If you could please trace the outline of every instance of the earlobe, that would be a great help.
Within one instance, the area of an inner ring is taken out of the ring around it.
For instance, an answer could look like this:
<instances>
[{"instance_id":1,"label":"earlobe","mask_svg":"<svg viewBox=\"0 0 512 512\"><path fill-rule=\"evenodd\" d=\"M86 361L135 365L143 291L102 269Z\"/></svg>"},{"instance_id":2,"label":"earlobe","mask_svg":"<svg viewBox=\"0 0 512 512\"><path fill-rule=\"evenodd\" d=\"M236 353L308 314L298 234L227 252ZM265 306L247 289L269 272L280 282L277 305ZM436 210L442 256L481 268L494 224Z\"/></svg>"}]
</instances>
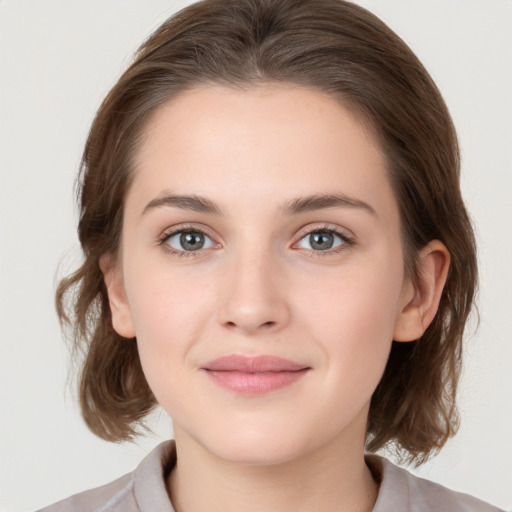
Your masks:
<instances>
[{"instance_id":1,"label":"earlobe","mask_svg":"<svg viewBox=\"0 0 512 512\"><path fill-rule=\"evenodd\" d=\"M113 328L120 336L127 338L131 338L135 337L135 330L130 308L125 290L123 277L118 263L112 255L104 255L100 258L99 265L102 272L107 290L111 312Z\"/></svg>"},{"instance_id":2,"label":"earlobe","mask_svg":"<svg viewBox=\"0 0 512 512\"><path fill-rule=\"evenodd\" d=\"M422 336L436 315L448 273L450 262L450 255L445 245L438 240L434 240L425 246L419 253L419 273L417 281L413 283L409 282L402 295L405 299L400 311L395 325L394 340L404 342L416 340Z\"/></svg>"}]
</instances>

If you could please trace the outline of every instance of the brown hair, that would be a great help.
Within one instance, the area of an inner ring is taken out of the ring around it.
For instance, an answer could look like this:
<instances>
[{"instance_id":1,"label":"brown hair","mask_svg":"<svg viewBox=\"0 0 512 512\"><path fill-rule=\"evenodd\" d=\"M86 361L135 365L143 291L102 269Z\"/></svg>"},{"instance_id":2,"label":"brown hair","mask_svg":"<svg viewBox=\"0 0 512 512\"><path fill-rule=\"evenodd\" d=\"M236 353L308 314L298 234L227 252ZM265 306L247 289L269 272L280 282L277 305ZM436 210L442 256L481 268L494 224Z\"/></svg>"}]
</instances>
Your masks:
<instances>
[{"instance_id":1,"label":"brown hair","mask_svg":"<svg viewBox=\"0 0 512 512\"><path fill-rule=\"evenodd\" d=\"M385 373L373 396L369 414L367 447L371 452L392 443L411 460L422 462L454 433L458 423L455 400L461 362L462 335L473 303L477 276L474 235L459 190L459 152L455 130L443 99L427 72L406 44L375 16L359 6L340 0L205 0L189 6L166 21L140 48L135 59L107 96L95 117L84 152L79 182L80 216L78 231L85 258L82 267L60 282L56 296L58 313L64 326L71 327L73 344L85 353L80 378L80 402L84 419L91 430L101 437L113 441L131 438L156 402L141 369L135 339L125 340L113 330L106 288L99 266L99 257L118 250L122 227L123 201L131 179L131 161L148 118L159 106L181 92L204 83L245 87L264 82L294 83L330 94L365 119L376 134L387 158L390 177L401 213L406 271L414 277L419 272L414 255L431 240L438 239L446 245L451 255L450 270L436 317L421 339L410 343L393 343Z\"/></svg>"}]
</instances>

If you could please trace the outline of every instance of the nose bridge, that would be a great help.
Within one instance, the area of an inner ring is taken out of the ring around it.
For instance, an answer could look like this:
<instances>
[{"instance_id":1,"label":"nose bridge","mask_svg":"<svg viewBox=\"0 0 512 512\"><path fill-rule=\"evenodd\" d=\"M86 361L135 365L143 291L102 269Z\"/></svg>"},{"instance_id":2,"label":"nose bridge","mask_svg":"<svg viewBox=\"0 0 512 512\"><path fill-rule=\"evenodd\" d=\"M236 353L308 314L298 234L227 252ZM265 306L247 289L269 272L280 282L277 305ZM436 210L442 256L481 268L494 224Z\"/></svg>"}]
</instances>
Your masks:
<instances>
[{"instance_id":1,"label":"nose bridge","mask_svg":"<svg viewBox=\"0 0 512 512\"><path fill-rule=\"evenodd\" d=\"M261 330L278 329L288 321L289 313L283 281L283 275L279 259L270 248L257 247L253 244L248 243L232 252L227 262L226 277L222 294L223 298L219 313L221 323L228 327L237 328L248 333Z\"/></svg>"}]
</instances>

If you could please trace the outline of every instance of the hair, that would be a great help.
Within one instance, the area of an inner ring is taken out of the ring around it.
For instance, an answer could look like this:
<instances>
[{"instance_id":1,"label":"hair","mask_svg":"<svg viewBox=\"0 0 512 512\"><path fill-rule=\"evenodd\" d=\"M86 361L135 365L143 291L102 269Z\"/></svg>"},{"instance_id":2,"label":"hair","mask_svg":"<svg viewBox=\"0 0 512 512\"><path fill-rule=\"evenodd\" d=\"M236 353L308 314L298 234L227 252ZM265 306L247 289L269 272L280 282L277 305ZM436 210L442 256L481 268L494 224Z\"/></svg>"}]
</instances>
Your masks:
<instances>
[{"instance_id":1,"label":"hair","mask_svg":"<svg viewBox=\"0 0 512 512\"><path fill-rule=\"evenodd\" d=\"M393 342L385 373L373 395L369 413L366 448L371 452L386 446L395 448L406 459L420 464L439 449L457 430L456 390L461 368L463 332L474 301L477 279L476 252L473 231L459 189L460 158L456 133L446 105L433 81L409 47L377 17L361 7L342 0L202 0L182 10L163 23L139 49L133 61L100 106L87 139L77 184L80 210L78 233L84 256L83 264L72 274L60 281L55 299L62 326L68 330L73 348L84 355L79 380L79 395L82 414L89 428L100 437L112 441L132 439L156 403L143 373L138 354L136 339L124 339L113 329L106 287L99 265L100 256L118 252L122 227L124 198L133 178L133 159L150 116L162 105L186 90L203 85L218 85L246 89L265 83L297 84L330 95L369 124L385 155L389 176L400 211L405 271L414 278L421 272L416 258L419 250L434 239L442 241L450 252L451 264L437 314L421 339L408 343Z\"/></svg>"}]
</instances>

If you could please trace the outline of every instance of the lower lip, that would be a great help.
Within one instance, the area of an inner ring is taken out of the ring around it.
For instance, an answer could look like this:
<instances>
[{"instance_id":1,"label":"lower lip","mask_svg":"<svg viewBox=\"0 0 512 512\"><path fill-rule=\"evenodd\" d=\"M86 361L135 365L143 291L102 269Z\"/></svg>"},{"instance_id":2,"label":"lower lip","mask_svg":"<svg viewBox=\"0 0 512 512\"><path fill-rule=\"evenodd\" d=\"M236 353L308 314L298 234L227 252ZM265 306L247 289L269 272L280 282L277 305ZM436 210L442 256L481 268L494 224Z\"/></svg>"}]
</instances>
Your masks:
<instances>
[{"instance_id":1,"label":"lower lip","mask_svg":"<svg viewBox=\"0 0 512 512\"><path fill-rule=\"evenodd\" d=\"M290 386L300 380L307 372L308 368L295 371L269 372L255 373L249 372L227 371L220 371L206 370L206 372L213 381L221 387L230 391L247 395L262 395Z\"/></svg>"}]
</instances>

